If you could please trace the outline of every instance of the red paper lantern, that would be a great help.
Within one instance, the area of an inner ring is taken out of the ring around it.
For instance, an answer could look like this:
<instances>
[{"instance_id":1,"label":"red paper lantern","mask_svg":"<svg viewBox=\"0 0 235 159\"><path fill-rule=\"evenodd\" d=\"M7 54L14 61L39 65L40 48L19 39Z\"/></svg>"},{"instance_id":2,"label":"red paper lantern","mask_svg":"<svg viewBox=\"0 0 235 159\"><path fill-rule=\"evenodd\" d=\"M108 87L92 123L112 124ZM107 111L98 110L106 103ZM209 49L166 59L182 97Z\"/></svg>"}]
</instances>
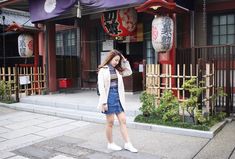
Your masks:
<instances>
[{"instance_id":1,"label":"red paper lantern","mask_svg":"<svg viewBox=\"0 0 235 159\"><path fill-rule=\"evenodd\" d=\"M18 36L18 51L20 56L23 57L31 57L33 53L33 37L31 35L27 34L22 34Z\"/></svg>"},{"instance_id":2,"label":"red paper lantern","mask_svg":"<svg viewBox=\"0 0 235 159\"><path fill-rule=\"evenodd\" d=\"M119 10L111 11L103 13L101 20L102 25L106 33L107 33L112 36L128 36L133 34L136 28L137 22L137 14L134 8L126 8L128 9L123 9Z\"/></svg>"},{"instance_id":3,"label":"red paper lantern","mask_svg":"<svg viewBox=\"0 0 235 159\"><path fill-rule=\"evenodd\" d=\"M153 48L154 48L156 52L164 52L168 51L172 48L173 42L173 21L170 17L166 16L158 16L160 17L155 17L153 21L152 22L152 42Z\"/></svg>"}]
</instances>

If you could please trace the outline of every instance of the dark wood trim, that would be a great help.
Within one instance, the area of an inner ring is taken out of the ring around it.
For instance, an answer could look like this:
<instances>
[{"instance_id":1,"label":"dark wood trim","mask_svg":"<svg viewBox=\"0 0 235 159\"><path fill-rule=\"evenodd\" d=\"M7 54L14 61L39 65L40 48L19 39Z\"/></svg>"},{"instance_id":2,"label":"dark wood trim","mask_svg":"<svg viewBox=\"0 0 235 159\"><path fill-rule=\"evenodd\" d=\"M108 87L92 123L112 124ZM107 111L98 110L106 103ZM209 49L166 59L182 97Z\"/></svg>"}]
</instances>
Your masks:
<instances>
[{"instance_id":1,"label":"dark wood trim","mask_svg":"<svg viewBox=\"0 0 235 159\"><path fill-rule=\"evenodd\" d=\"M235 1L233 0L232 1L226 2L219 2L206 4L206 12L221 12L221 11L223 12L228 10L232 10L235 9ZM196 12L202 12L203 9L202 4L201 5L197 5L196 8Z\"/></svg>"}]
</instances>

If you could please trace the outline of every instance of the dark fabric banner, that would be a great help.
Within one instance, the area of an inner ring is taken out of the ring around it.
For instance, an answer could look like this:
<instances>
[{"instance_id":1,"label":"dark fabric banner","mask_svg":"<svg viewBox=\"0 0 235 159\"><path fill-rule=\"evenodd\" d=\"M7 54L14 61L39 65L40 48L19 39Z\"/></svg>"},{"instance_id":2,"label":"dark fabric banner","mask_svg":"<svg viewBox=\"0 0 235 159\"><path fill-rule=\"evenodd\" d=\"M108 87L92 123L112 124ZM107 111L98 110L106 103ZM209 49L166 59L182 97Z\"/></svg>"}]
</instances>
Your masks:
<instances>
[{"instance_id":1,"label":"dark fabric banner","mask_svg":"<svg viewBox=\"0 0 235 159\"><path fill-rule=\"evenodd\" d=\"M42 21L44 20L56 17L60 15L64 12L68 10L75 5L79 1L81 6L97 9L104 9L117 8L125 6L126 7L141 4L147 1L148 0L29 0L30 8L31 23L32 22ZM180 5L189 9L193 9L193 4L194 4L192 0L175 0L175 2L179 5Z\"/></svg>"},{"instance_id":2,"label":"dark fabric banner","mask_svg":"<svg viewBox=\"0 0 235 159\"><path fill-rule=\"evenodd\" d=\"M68 10L77 3L77 0L29 0L30 10L30 14L31 22L35 22L44 20L56 17L60 15L62 13Z\"/></svg>"},{"instance_id":3,"label":"dark fabric banner","mask_svg":"<svg viewBox=\"0 0 235 159\"><path fill-rule=\"evenodd\" d=\"M96 9L102 9L119 7L131 5L136 4L140 4L145 2L146 0L99 0L29 0L30 8L30 10L31 22L35 22L44 20L56 17L60 15L64 12L68 10L73 6L79 1L80 1L80 5L83 6Z\"/></svg>"},{"instance_id":4,"label":"dark fabric banner","mask_svg":"<svg viewBox=\"0 0 235 159\"><path fill-rule=\"evenodd\" d=\"M143 3L148 0L80 0L81 5L83 5L89 7L93 7L97 9L101 8L102 9L109 8L113 8L118 7L131 5L135 4L139 4Z\"/></svg>"}]
</instances>

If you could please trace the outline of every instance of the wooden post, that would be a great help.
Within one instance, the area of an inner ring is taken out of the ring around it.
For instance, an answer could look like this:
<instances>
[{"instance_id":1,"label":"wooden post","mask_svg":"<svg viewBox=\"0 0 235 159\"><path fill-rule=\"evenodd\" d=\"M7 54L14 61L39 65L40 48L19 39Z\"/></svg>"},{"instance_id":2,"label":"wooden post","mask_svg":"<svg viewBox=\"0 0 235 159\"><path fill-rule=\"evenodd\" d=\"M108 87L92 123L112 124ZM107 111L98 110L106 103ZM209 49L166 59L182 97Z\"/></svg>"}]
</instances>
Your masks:
<instances>
[{"instance_id":1,"label":"wooden post","mask_svg":"<svg viewBox=\"0 0 235 159\"><path fill-rule=\"evenodd\" d=\"M20 101L19 96L19 77L18 70L18 66L16 63L15 68L15 87L16 97L16 101L19 102Z\"/></svg>"},{"instance_id":2,"label":"wooden post","mask_svg":"<svg viewBox=\"0 0 235 159\"><path fill-rule=\"evenodd\" d=\"M177 98L180 99L180 76L179 78L180 74L180 67L178 63L177 65Z\"/></svg>"},{"instance_id":3,"label":"wooden post","mask_svg":"<svg viewBox=\"0 0 235 159\"><path fill-rule=\"evenodd\" d=\"M185 83L185 64L183 64L183 83ZM183 100L185 100L185 90L183 88Z\"/></svg>"},{"instance_id":4,"label":"wooden post","mask_svg":"<svg viewBox=\"0 0 235 159\"><path fill-rule=\"evenodd\" d=\"M231 112L230 108L234 106L232 104L231 101L231 90L230 75L230 60L232 60L228 58L230 58L230 47L228 44L226 47L226 95L227 93L226 100L226 112L227 116L229 116Z\"/></svg>"},{"instance_id":5,"label":"wooden post","mask_svg":"<svg viewBox=\"0 0 235 159\"><path fill-rule=\"evenodd\" d=\"M212 96L214 96L215 92L215 76L214 78L215 74L214 63L212 63L212 78L211 76L212 80ZM212 113L214 113L215 102L216 101L212 100Z\"/></svg>"},{"instance_id":6,"label":"wooden post","mask_svg":"<svg viewBox=\"0 0 235 159\"><path fill-rule=\"evenodd\" d=\"M157 96L160 104L160 99L159 101L161 94L161 88L160 90L161 85L160 72L160 64L157 64L157 74L158 80L157 78L158 87Z\"/></svg>"},{"instance_id":7,"label":"wooden post","mask_svg":"<svg viewBox=\"0 0 235 159\"><path fill-rule=\"evenodd\" d=\"M142 75L143 79L142 83L143 85L143 90L146 90L146 60L143 60L143 71Z\"/></svg>"},{"instance_id":8,"label":"wooden post","mask_svg":"<svg viewBox=\"0 0 235 159\"><path fill-rule=\"evenodd\" d=\"M206 109L208 114L210 111L210 101L209 103L210 97L210 64L206 64L206 77L205 75L206 81L205 85L206 89L206 99L205 104L206 102Z\"/></svg>"}]
</instances>

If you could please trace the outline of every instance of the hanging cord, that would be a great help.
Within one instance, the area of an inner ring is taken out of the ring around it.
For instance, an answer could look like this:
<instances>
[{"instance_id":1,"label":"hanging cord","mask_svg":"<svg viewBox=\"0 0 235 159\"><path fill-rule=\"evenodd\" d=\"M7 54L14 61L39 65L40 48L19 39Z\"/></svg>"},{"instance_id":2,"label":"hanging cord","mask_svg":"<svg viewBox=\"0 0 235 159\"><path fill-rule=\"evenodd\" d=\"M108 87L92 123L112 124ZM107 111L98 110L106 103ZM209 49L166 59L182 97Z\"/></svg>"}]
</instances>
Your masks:
<instances>
[{"instance_id":1,"label":"hanging cord","mask_svg":"<svg viewBox=\"0 0 235 159\"><path fill-rule=\"evenodd\" d=\"M26 22L22 24L23 27L26 23L30 21L30 17Z\"/></svg>"},{"instance_id":2,"label":"hanging cord","mask_svg":"<svg viewBox=\"0 0 235 159\"><path fill-rule=\"evenodd\" d=\"M3 24L2 29L3 29L2 33L3 31L3 65L5 69L6 65L6 62L5 57L6 59L5 54L6 54L5 45L5 36L4 32L5 28L5 16L2 16L2 20Z\"/></svg>"},{"instance_id":3,"label":"hanging cord","mask_svg":"<svg viewBox=\"0 0 235 159\"><path fill-rule=\"evenodd\" d=\"M207 20L206 13L206 0L203 0L203 30L206 31L206 18Z\"/></svg>"}]
</instances>

